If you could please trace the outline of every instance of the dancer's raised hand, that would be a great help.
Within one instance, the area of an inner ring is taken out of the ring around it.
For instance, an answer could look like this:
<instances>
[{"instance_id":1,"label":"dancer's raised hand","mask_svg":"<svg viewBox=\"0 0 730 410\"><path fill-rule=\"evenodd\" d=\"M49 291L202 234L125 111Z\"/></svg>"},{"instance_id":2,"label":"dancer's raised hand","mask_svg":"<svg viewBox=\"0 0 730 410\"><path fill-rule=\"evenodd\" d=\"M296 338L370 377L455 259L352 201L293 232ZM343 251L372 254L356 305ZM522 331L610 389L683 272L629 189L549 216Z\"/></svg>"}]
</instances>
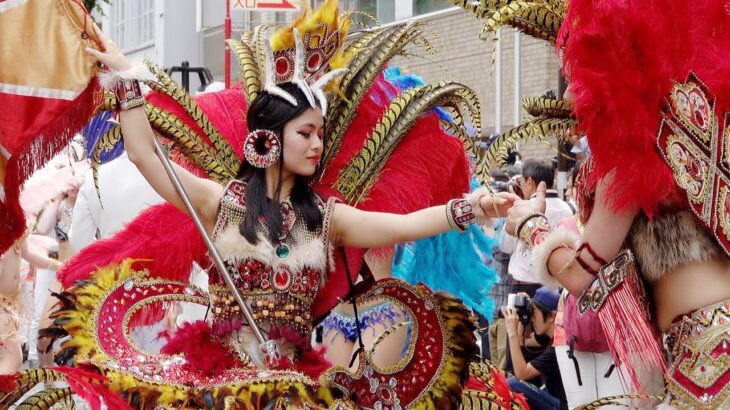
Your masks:
<instances>
[{"instance_id":1,"label":"dancer's raised hand","mask_svg":"<svg viewBox=\"0 0 730 410\"><path fill-rule=\"evenodd\" d=\"M104 50L98 50L94 48L88 47L85 49L86 53L94 57L111 70L118 71L126 70L132 67L132 65L116 44L108 37L104 33L99 31L98 35Z\"/></svg>"}]
</instances>

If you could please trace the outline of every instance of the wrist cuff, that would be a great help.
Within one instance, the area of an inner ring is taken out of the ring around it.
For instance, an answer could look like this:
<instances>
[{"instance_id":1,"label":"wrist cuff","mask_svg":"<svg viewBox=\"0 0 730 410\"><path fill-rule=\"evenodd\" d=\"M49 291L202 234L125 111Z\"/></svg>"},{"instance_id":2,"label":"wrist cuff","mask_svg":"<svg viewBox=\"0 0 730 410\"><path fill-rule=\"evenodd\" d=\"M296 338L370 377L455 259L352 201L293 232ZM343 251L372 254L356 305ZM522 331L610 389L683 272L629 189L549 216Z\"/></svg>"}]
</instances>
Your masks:
<instances>
[{"instance_id":1,"label":"wrist cuff","mask_svg":"<svg viewBox=\"0 0 730 410\"><path fill-rule=\"evenodd\" d=\"M548 271L548 260L553 251L561 247L566 247L574 250L578 248L581 238L577 233L571 231L564 227L559 227L544 238L543 242L532 250L532 260L534 269L536 269L542 284L547 287L554 290L561 286L560 282ZM559 271L554 273L559 276Z\"/></svg>"},{"instance_id":2,"label":"wrist cuff","mask_svg":"<svg viewBox=\"0 0 730 410\"><path fill-rule=\"evenodd\" d=\"M476 219L476 224L484 225L490 222L490 218L486 215L480 205L480 201L483 196L489 195L489 190L485 187L481 187L468 194L464 195L464 197L472 206L472 211Z\"/></svg>"}]
</instances>

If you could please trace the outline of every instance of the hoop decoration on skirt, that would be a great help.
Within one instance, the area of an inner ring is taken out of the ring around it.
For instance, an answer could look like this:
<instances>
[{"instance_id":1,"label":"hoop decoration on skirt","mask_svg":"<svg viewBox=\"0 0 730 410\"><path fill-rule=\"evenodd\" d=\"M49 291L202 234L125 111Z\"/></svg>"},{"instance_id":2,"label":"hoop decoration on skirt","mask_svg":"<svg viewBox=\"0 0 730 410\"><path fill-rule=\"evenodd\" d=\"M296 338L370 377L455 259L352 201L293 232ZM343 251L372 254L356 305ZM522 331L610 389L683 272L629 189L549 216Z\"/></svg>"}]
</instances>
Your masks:
<instances>
[{"instance_id":1,"label":"hoop decoration on skirt","mask_svg":"<svg viewBox=\"0 0 730 410\"><path fill-rule=\"evenodd\" d=\"M263 129L257 129L249 133L244 144L244 154L246 161L255 167L260 168L266 168L271 166L277 162L281 156L281 145L278 135L272 131Z\"/></svg>"}]
</instances>

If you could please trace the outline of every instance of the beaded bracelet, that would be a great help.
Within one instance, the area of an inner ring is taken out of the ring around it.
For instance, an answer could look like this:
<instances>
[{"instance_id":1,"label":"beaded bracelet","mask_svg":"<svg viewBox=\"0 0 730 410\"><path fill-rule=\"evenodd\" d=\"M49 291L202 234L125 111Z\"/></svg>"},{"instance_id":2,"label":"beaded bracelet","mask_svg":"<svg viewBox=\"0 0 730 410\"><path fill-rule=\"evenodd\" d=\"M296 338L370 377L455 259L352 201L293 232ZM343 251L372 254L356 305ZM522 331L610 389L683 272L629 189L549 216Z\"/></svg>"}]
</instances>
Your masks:
<instances>
[{"instance_id":1,"label":"beaded bracelet","mask_svg":"<svg viewBox=\"0 0 730 410\"><path fill-rule=\"evenodd\" d=\"M452 199L447 204L446 209L447 219L450 227L455 230L462 232L466 231L470 225L475 224L477 219L472 205L468 199Z\"/></svg>"},{"instance_id":2,"label":"beaded bracelet","mask_svg":"<svg viewBox=\"0 0 730 410\"><path fill-rule=\"evenodd\" d=\"M117 101L121 110L127 110L141 106L145 104L145 99L142 94L141 88L138 80L134 79L125 79L119 79L114 89Z\"/></svg>"},{"instance_id":3,"label":"beaded bracelet","mask_svg":"<svg viewBox=\"0 0 730 410\"><path fill-rule=\"evenodd\" d=\"M530 213L518 222L516 233L518 238L522 242L526 249L532 249L543 241L545 237L550 231L550 226L546 217L541 213Z\"/></svg>"}]
</instances>

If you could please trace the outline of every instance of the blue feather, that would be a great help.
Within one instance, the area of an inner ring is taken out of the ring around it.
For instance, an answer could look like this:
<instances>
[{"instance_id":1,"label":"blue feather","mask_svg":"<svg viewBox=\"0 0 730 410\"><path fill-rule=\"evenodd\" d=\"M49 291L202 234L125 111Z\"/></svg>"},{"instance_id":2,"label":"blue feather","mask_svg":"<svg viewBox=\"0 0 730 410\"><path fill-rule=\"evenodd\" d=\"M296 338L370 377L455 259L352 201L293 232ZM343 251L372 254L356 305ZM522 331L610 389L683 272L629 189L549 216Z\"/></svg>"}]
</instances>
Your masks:
<instances>
[{"instance_id":1,"label":"blue feather","mask_svg":"<svg viewBox=\"0 0 730 410\"><path fill-rule=\"evenodd\" d=\"M491 318L495 307L492 299L488 297L489 290L499 281L497 272L490 266L492 261L492 250L498 243L487 236L478 225L473 225L464 234L453 231L420 240L399 249L395 257L392 271L394 277L413 284L421 282L434 291L445 291L459 298L469 307L486 317Z\"/></svg>"}]
</instances>

